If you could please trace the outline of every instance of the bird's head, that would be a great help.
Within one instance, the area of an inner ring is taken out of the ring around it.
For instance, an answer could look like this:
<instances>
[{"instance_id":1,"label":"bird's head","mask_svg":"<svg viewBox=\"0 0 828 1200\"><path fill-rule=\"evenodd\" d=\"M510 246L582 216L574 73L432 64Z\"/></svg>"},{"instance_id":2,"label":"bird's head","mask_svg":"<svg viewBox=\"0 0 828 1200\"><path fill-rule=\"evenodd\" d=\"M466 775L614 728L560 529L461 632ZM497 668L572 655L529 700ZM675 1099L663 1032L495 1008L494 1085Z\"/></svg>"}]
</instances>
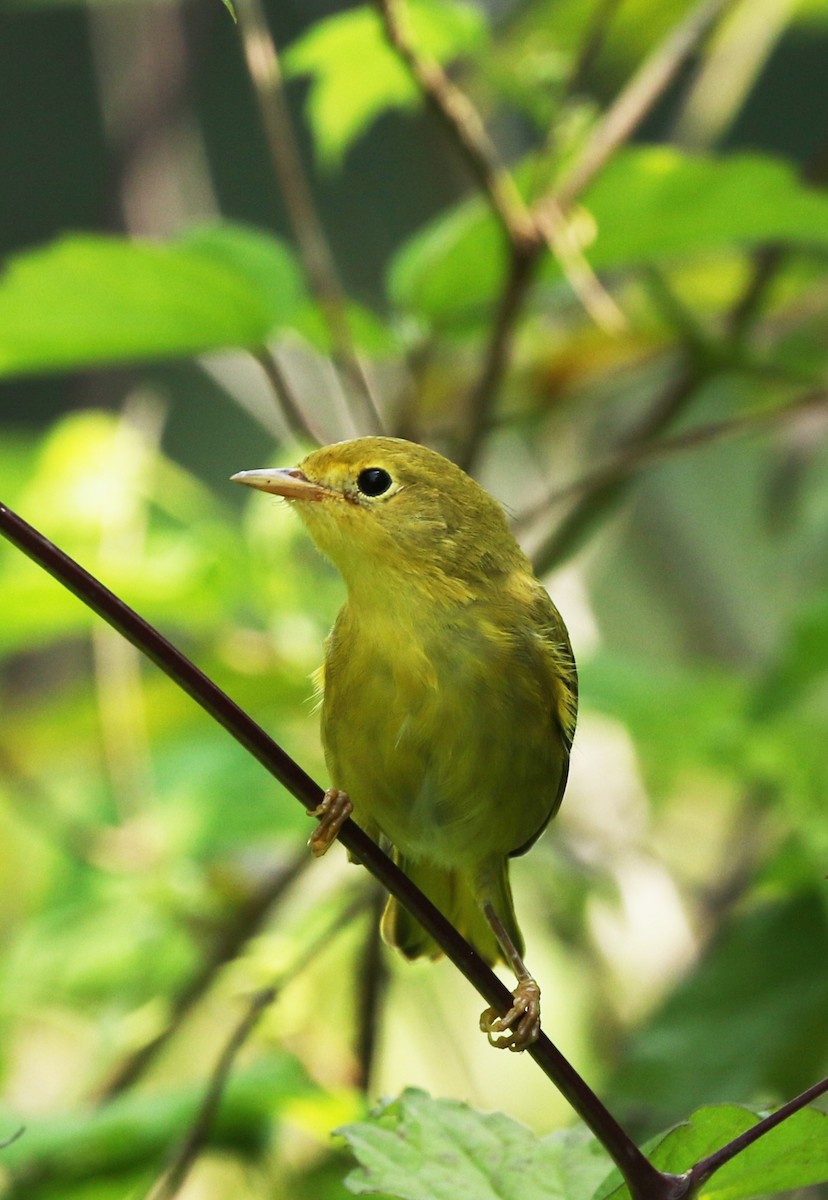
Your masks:
<instances>
[{"instance_id":1,"label":"bird's head","mask_svg":"<svg viewBox=\"0 0 828 1200\"><path fill-rule=\"evenodd\" d=\"M437 597L460 601L474 597L480 587L524 565L526 561L510 533L501 506L459 467L434 451L402 439L370 436L334 444L312 452L296 468L244 471L232 476L234 481L286 498L293 504L319 549L334 562L351 590L385 592L384 582L392 587L417 583Z\"/></svg>"}]
</instances>

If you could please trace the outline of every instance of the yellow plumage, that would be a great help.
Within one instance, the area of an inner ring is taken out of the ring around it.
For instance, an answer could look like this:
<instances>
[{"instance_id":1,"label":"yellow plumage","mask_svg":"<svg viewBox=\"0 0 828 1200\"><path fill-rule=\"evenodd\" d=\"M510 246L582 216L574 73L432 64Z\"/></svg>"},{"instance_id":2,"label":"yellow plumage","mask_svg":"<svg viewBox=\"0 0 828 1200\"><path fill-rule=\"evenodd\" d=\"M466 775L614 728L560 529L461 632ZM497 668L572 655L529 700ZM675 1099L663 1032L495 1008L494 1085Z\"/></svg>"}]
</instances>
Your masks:
<instances>
[{"instance_id":1,"label":"yellow plumage","mask_svg":"<svg viewBox=\"0 0 828 1200\"><path fill-rule=\"evenodd\" d=\"M238 481L289 496L317 545L339 568L349 593L326 645L322 734L332 784L350 796L354 817L370 834L390 840L400 865L489 962L510 961L520 976L522 945L508 882L508 858L529 848L558 809L565 786L577 701L575 667L564 623L510 532L500 506L463 471L435 452L398 439L367 437L326 447L309 455L294 472L244 472ZM383 919L383 935L408 957L438 954L436 945L392 897ZM508 1027L491 1020L487 1029ZM491 910L503 927L495 930Z\"/></svg>"}]
</instances>

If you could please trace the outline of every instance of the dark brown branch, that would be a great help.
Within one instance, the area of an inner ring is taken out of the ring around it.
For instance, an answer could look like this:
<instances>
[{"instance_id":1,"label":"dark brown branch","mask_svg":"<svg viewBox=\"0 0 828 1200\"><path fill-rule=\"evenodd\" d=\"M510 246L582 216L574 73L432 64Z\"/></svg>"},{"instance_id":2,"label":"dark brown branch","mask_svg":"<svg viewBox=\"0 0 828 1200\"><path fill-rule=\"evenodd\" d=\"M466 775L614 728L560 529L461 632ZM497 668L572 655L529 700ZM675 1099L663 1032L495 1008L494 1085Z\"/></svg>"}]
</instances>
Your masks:
<instances>
[{"instance_id":1,"label":"dark brown branch","mask_svg":"<svg viewBox=\"0 0 828 1200\"><path fill-rule=\"evenodd\" d=\"M718 1170L773 1129L823 1095L828 1093L828 1076L782 1106L718 1150L696 1163L689 1173L691 1194L695 1194L702 1185Z\"/></svg>"},{"instance_id":2,"label":"dark brown branch","mask_svg":"<svg viewBox=\"0 0 828 1200\"><path fill-rule=\"evenodd\" d=\"M309 810L322 801L322 790L250 717L165 638L73 560L4 505L0 504L0 531L3 535L127 638L214 718ZM680 1200L687 1192L684 1180L656 1170L556 1046L542 1032L537 1042L527 1051L599 1140L624 1177L635 1200ZM483 998L503 1015L511 1005L511 993L460 934L359 826L349 819L339 833L339 840L415 917Z\"/></svg>"},{"instance_id":3,"label":"dark brown branch","mask_svg":"<svg viewBox=\"0 0 828 1200\"><path fill-rule=\"evenodd\" d=\"M449 78L437 61L419 54L415 49L409 31L405 4L400 0L375 0L389 43L405 64L434 112L461 153L467 166L504 229L511 245L530 251L538 241L534 221L509 172L503 164L479 114L469 98Z\"/></svg>"},{"instance_id":4,"label":"dark brown branch","mask_svg":"<svg viewBox=\"0 0 828 1200\"><path fill-rule=\"evenodd\" d=\"M360 400L369 430L382 430L382 422L369 384L354 346L346 311L346 302L332 253L319 218L294 133L286 97L278 53L260 0L236 0L238 22L245 59L253 86L274 171L278 180L310 288L318 304L330 337L333 359L350 388Z\"/></svg>"}]
</instances>

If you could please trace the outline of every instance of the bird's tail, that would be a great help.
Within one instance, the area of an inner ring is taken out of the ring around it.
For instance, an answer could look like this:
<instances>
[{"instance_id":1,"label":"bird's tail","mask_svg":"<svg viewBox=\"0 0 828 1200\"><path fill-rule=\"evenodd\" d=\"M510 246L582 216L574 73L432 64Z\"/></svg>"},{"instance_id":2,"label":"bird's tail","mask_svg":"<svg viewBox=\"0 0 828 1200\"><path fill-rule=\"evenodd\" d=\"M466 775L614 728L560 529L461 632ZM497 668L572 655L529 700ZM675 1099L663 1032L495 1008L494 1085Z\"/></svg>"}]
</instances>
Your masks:
<instances>
[{"instance_id":1,"label":"bird's tail","mask_svg":"<svg viewBox=\"0 0 828 1200\"><path fill-rule=\"evenodd\" d=\"M401 868L469 942L489 965L504 961L503 953L483 913L480 901L485 899L490 901L519 953L523 954L523 940L517 925L505 859L495 871L486 873L486 894L478 899L479 889L474 871L460 869L450 870L423 861L412 861L395 852L395 860ZM410 914L391 896L388 900L382 919L381 932L386 943L399 949L406 958L412 959L423 956L438 958L442 952L434 940Z\"/></svg>"}]
</instances>

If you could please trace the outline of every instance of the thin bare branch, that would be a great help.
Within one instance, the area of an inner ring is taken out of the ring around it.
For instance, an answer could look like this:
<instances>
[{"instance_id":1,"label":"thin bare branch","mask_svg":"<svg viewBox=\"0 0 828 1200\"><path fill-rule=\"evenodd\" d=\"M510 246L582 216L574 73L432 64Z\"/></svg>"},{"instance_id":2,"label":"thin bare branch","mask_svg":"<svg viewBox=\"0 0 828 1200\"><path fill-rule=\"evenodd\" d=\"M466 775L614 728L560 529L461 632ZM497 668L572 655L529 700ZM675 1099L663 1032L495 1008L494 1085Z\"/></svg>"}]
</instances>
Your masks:
<instances>
[{"instance_id":1,"label":"thin bare branch","mask_svg":"<svg viewBox=\"0 0 828 1200\"><path fill-rule=\"evenodd\" d=\"M370 386L355 349L347 317L345 298L332 253L318 215L294 133L284 88L282 72L276 45L267 23L261 0L236 0L238 22L245 59L254 89L274 170L280 186L310 288L316 299L329 333L334 361L360 403L369 430L382 430L382 422Z\"/></svg>"},{"instance_id":2,"label":"thin bare branch","mask_svg":"<svg viewBox=\"0 0 828 1200\"><path fill-rule=\"evenodd\" d=\"M316 429L315 425L302 410L295 396L288 380L275 354L267 347L261 347L253 352L253 356L260 365L268 379L279 402L284 419L292 436L321 446L331 439Z\"/></svg>"},{"instance_id":3,"label":"thin bare branch","mask_svg":"<svg viewBox=\"0 0 828 1200\"><path fill-rule=\"evenodd\" d=\"M592 525L609 510L623 489L626 480L621 476L602 478L603 467L599 467L592 482L584 485L577 481L578 492L573 507L534 553L534 566L539 573L546 573L575 551ZM654 440L691 400L706 372L691 351L685 348L683 364L676 377L668 383L641 420L619 440L616 457L623 459ZM743 341L761 309L762 302L786 256L769 251L757 254L752 272L743 290L723 319L725 336L731 340ZM563 498L556 495L554 503Z\"/></svg>"},{"instance_id":4,"label":"thin bare branch","mask_svg":"<svg viewBox=\"0 0 828 1200\"><path fill-rule=\"evenodd\" d=\"M510 173L503 164L478 112L467 95L451 81L437 61L418 52L413 45L404 0L376 0L376 4L389 43L407 67L418 86L462 155L472 175L486 197L512 245L527 252L532 252L537 239L534 221Z\"/></svg>"},{"instance_id":5,"label":"thin bare branch","mask_svg":"<svg viewBox=\"0 0 828 1200\"><path fill-rule=\"evenodd\" d=\"M334 918L317 937L310 941L296 961L266 988L253 995L242 1017L227 1040L211 1074L200 1106L168 1169L150 1193L149 1200L173 1200L184 1184L207 1140L238 1054L249 1039L265 1012L274 1002L285 985L302 972L331 941L338 931L346 927L360 911L365 910L367 897L363 892L345 908L337 913Z\"/></svg>"},{"instance_id":6,"label":"thin bare branch","mask_svg":"<svg viewBox=\"0 0 828 1200\"><path fill-rule=\"evenodd\" d=\"M603 518L620 494L625 484L625 479L612 477L607 480L598 479L581 490L572 507L532 556L535 569L539 574L545 574L574 553L595 524ZM633 453L637 447L648 443L661 434L686 406L695 394L703 375L691 356L685 352L684 362L678 373L667 385L644 414L618 441L618 454L622 456Z\"/></svg>"},{"instance_id":7,"label":"thin bare branch","mask_svg":"<svg viewBox=\"0 0 828 1200\"><path fill-rule=\"evenodd\" d=\"M461 154L474 178L504 230L512 258L533 261L547 246L558 260L565 277L587 312L598 325L610 332L618 332L625 324L622 314L589 265L569 228L565 215L553 199L547 199L542 210L534 211L526 204L511 174L502 162L479 113L467 95L450 79L437 61L420 53L412 43L405 0L375 0L388 41L404 63ZM483 376L475 391L480 391Z\"/></svg>"},{"instance_id":8,"label":"thin bare branch","mask_svg":"<svg viewBox=\"0 0 828 1200\"><path fill-rule=\"evenodd\" d=\"M151 1191L149 1200L172 1200L179 1192L197 1159L207 1138L229 1078L236 1057L253 1032L266 1009L274 1002L278 994L276 987L269 987L255 994L242 1019L237 1025L222 1052L209 1081L203 1100L194 1120L172 1164L157 1185Z\"/></svg>"},{"instance_id":9,"label":"thin bare branch","mask_svg":"<svg viewBox=\"0 0 828 1200\"><path fill-rule=\"evenodd\" d=\"M592 470L548 494L541 503L521 515L516 526L525 526L549 507L602 490L629 477L649 465L728 438L760 433L777 425L786 423L808 411L828 410L828 392L820 388L774 408L763 408L720 421L703 423L671 436L631 444L625 451L611 456Z\"/></svg>"},{"instance_id":10,"label":"thin bare branch","mask_svg":"<svg viewBox=\"0 0 828 1200\"><path fill-rule=\"evenodd\" d=\"M828 1076L791 1100L712 1154L696 1163L689 1174L693 1195L718 1170L765 1135L797 1112L803 1109L828 1092Z\"/></svg>"},{"instance_id":11,"label":"thin bare branch","mask_svg":"<svg viewBox=\"0 0 828 1200\"><path fill-rule=\"evenodd\" d=\"M275 906L306 868L311 859L303 849L288 863L274 870L226 919L215 932L200 965L170 1002L167 1022L159 1032L113 1068L95 1093L97 1102L103 1104L110 1102L136 1083L145 1073L184 1022L187 1016L213 983L222 967L239 956L247 942L255 936Z\"/></svg>"},{"instance_id":12,"label":"thin bare branch","mask_svg":"<svg viewBox=\"0 0 828 1200\"><path fill-rule=\"evenodd\" d=\"M605 166L614 153L625 143L677 76L690 57L721 17L738 0L700 0L647 59L624 88L593 131L569 172L553 191L551 199L565 212Z\"/></svg>"}]
</instances>

